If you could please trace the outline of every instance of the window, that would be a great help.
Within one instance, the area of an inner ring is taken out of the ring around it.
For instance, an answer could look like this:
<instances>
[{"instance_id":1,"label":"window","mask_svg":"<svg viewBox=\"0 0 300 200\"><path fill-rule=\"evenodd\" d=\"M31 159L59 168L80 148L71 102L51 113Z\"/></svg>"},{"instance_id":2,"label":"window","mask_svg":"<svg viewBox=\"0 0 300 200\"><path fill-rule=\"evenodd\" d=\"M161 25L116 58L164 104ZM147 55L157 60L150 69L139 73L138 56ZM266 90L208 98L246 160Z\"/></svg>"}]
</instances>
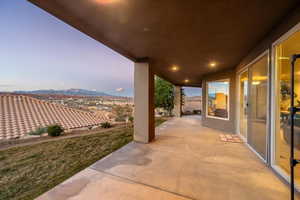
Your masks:
<instances>
[{"instance_id":1,"label":"window","mask_svg":"<svg viewBox=\"0 0 300 200\"><path fill-rule=\"evenodd\" d=\"M228 120L229 118L229 81L227 78L226 80L222 80L207 82L207 100L206 109L207 107L206 113L207 117L223 119Z\"/></svg>"}]
</instances>

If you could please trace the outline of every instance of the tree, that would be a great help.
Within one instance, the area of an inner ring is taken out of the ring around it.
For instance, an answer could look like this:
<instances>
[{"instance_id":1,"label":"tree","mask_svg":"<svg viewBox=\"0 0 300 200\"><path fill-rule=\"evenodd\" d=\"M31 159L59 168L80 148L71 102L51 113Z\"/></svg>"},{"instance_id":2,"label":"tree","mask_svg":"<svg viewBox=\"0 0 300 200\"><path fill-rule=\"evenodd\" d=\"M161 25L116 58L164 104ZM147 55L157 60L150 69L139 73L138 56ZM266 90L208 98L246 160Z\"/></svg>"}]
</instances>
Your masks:
<instances>
[{"instance_id":1,"label":"tree","mask_svg":"<svg viewBox=\"0 0 300 200\"><path fill-rule=\"evenodd\" d=\"M155 78L155 108L162 108L166 110L170 115L174 107L174 87L172 84L157 76Z\"/></svg>"}]
</instances>

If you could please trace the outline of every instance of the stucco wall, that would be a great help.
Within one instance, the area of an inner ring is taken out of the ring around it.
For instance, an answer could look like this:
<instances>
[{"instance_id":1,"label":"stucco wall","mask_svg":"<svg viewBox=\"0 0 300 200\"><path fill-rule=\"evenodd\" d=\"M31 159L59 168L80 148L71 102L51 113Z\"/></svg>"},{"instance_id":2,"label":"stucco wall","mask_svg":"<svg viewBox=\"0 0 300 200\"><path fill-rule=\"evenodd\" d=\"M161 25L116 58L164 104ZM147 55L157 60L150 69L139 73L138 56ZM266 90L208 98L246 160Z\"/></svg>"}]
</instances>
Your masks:
<instances>
[{"instance_id":1,"label":"stucco wall","mask_svg":"<svg viewBox=\"0 0 300 200\"><path fill-rule=\"evenodd\" d=\"M175 86L174 89L175 93L174 98L174 106L173 113L175 117L181 117L182 113L182 108L181 103L182 105L182 100L181 87L179 86Z\"/></svg>"},{"instance_id":2,"label":"stucco wall","mask_svg":"<svg viewBox=\"0 0 300 200\"><path fill-rule=\"evenodd\" d=\"M232 71L227 71L222 73L214 74L207 76L203 78L202 87L202 125L205 126L218 129L226 132L235 133L236 113L236 105L235 107L236 101L236 74L234 70L230 70ZM214 118L206 117L206 113L207 91L206 84L208 81L221 80L223 79L229 79L230 81L229 96L229 120L216 119Z\"/></svg>"},{"instance_id":3,"label":"stucco wall","mask_svg":"<svg viewBox=\"0 0 300 200\"><path fill-rule=\"evenodd\" d=\"M237 72L248 64L256 58L266 50L270 50L269 57L270 55L270 63L269 70L270 74L274 72L271 65L272 53L272 44L277 40L284 34L300 22L300 5L294 11L290 12L287 16L283 17L281 21L279 21L277 25L273 27L272 31L268 34L260 41L258 41L257 45L248 53L234 69L235 70L224 72L225 73L214 74L204 77L202 85L202 90L203 104L202 106L203 110L202 121L203 125L209 127L214 128L233 133L236 133L236 115L237 91L236 87L237 81ZM230 78L230 109L229 113L230 119L227 121L218 119L206 118L206 82L209 81L223 79L227 79L225 78ZM272 112L270 108L269 116ZM268 100L270 101L271 96Z\"/></svg>"}]
</instances>

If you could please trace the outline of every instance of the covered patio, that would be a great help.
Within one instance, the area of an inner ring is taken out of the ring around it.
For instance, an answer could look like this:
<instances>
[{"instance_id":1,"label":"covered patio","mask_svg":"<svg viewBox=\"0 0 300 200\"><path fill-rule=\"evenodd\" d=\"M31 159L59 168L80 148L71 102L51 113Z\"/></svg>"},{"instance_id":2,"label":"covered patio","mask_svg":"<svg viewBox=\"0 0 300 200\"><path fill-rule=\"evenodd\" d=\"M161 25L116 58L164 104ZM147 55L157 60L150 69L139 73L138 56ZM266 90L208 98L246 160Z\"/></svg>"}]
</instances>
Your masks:
<instances>
[{"instance_id":1,"label":"covered patio","mask_svg":"<svg viewBox=\"0 0 300 200\"><path fill-rule=\"evenodd\" d=\"M173 200L202 199L252 200L257 199L280 200L289 198L288 186L283 183L244 143L229 143L219 140L219 134L227 134L221 131L201 126L201 118L197 116L187 116L180 118L173 118L156 128L156 140L148 144L144 144L133 142L92 165L38 198L40 200L54 199L58 200L73 199L94 199L127 200L138 199Z\"/></svg>"},{"instance_id":2,"label":"covered patio","mask_svg":"<svg viewBox=\"0 0 300 200\"><path fill-rule=\"evenodd\" d=\"M286 151L290 147L287 137L289 131L281 125L287 122L283 117L290 111L286 96L289 91L288 83L292 80L289 72L291 55L300 54L300 5L298 0L248 1L192 1L168 0L163 1L143 0L79 0L75 3L71 0L28 0L34 4L105 45L134 63L134 142L95 164L78 175L41 197L41 199L90 199L102 197L106 199L272 199L289 199L288 188L276 178L271 169L275 171L286 183L290 183L290 154ZM181 87L202 87L202 118L188 117L173 119L155 131L154 79L156 74L174 85L174 116L181 117L182 98ZM245 144L227 143L219 141L219 134L226 133L237 134L245 140ZM300 190L300 175L296 173L296 189ZM300 80L297 84L297 91L300 95ZM297 158L300 153L296 150Z\"/></svg>"}]
</instances>

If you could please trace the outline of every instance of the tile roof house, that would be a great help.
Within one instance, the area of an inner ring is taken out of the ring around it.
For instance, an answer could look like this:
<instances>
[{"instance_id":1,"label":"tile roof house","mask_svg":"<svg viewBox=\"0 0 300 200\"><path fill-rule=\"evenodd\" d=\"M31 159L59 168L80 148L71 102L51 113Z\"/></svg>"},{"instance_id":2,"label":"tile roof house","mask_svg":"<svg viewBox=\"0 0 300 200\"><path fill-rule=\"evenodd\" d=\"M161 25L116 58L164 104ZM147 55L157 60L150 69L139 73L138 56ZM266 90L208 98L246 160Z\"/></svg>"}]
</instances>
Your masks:
<instances>
[{"instance_id":1,"label":"tile roof house","mask_svg":"<svg viewBox=\"0 0 300 200\"><path fill-rule=\"evenodd\" d=\"M80 128L97 125L109 119L106 115L99 115L99 113L95 114L91 112L82 111L57 104L47 102L36 99L28 96L16 95L0 95L0 139L9 139L22 137L31 131L35 130L39 127L44 127L48 125L54 124L58 124L62 125L64 129L71 129Z\"/></svg>"}]
</instances>

